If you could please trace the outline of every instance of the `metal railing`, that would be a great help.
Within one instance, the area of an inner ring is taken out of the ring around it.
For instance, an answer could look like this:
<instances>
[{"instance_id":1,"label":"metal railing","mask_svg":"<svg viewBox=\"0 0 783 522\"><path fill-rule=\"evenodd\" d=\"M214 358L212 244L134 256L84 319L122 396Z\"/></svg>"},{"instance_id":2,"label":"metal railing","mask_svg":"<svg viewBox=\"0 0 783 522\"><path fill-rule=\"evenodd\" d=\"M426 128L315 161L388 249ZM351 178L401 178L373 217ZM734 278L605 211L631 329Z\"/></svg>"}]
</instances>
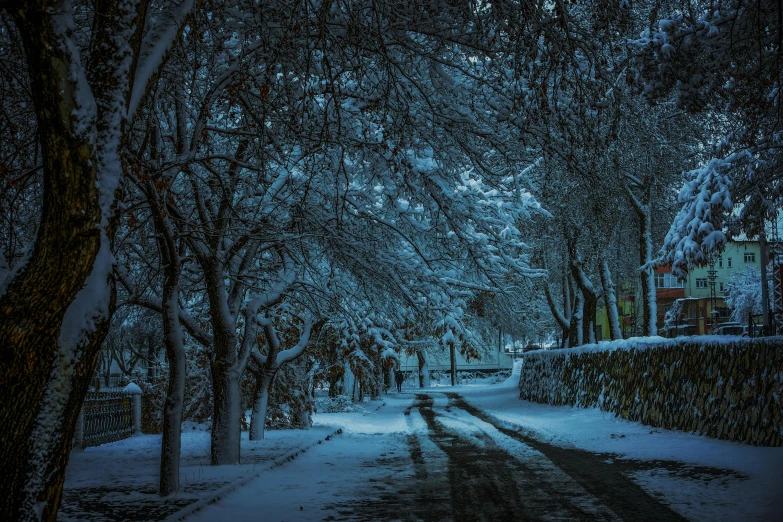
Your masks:
<instances>
[{"instance_id":1,"label":"metal railing","mask_svg":"<svg viewBox=\"0 0 783 522\"><path fill-rule=\"evenodd\" d=\"M111 392L120 391L125 388L129 382L142 383L149 383L151 378L143 374L135 374L133 375L113 375L107 378L107 377L99 375L95 375L91 381L91 388L97 392Z\"/></svg>"},{"instance_id":2,"label":"metal railing","mask_svg":"<svg viewBox=\"0 0 783 522\"><path fill-rule=\"evenodd\" d=\"M80 425L77 429L81 428L81 433L77 435L77 444L84 448L95 446L124 439L134 434L135 428L133 397L127 393L117 392L91 392L86 395L81 415ZM78 440L80 434L82 440Z\"/></svg>"}]
</instances>

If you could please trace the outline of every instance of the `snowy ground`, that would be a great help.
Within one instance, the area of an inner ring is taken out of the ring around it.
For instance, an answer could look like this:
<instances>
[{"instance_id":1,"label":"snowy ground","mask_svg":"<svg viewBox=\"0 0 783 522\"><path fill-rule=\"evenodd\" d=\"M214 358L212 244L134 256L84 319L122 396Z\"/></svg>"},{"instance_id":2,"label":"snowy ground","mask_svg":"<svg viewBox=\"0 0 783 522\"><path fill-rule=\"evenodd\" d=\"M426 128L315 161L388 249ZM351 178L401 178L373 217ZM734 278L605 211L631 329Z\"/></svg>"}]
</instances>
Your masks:
<instances>
[{"instance_id":1,"label":"snowy ground","mask_svg":"<svg viewBox=\"0 0 783 522\"><path fill-rule=\"evenodd\" d=\"M72 452L66 475L63 500L58 519L63 521L78 520L103 521L130 520L160 520L200 500L210 497L222 489L261 472L292 453L316 443L333 433L335 429L318 425L311 430L281 431L267 431L265 441L247 441L247 433L242 434L242 465L210 467L210 433L187 422L183 428L181 462L181 492L165 499L157 496L161 435L139 435L114 443Z\"/></svg>"},{"instance_id":2,"label":"snowy ground","mask_svg":"<svg viewBox=\"0 0 783 522\"><path fill-rule=\"evenodd\" d=\"M208 434L188 434L185 471L210 487L186 489L178 498L192 503L194 497L212 498L215 490L242 477L259 476L196 513L180 510L176 502L166 514L173 520L203 521L354 520L682 520L783 520L783 501L779 494L783 479L783 448L759 448L657 429L617 419L600 411L541 405L519 400L512 382L502 385L476 385L410 390L364 406L364 412L316 414L314 430L270 432L270 440L251 445L243 439L244 451L269 459L315 441L341 426L343 433L313 447L293 461L270 471L264 465L212 468L207 465ZM106 486L105 503L116 503L120 484L153 484L157 468L156 437L142 437L75 454L69 467L65 497L89 486ZM154 488L127 496L127 508L154 494ZM130 519L142 520L143 510Z\"/></svg>"},{"instance_id":3,"label":"snowy ground","mask_svg":"<svg viewBox=\"0 0 783 522\"><path fill-rule=\"evenodd\" d=\"M514 386L482 387L478 386L458 391L469 402L510 427L521 428L541 440L566 448L579 448L630 463L640 461L632 475L633 480L654 496L661 498L676 511L693 520L783 520L783 448L754 447L681 432L661 429L623 420L599 410L552 406L519 400ZM727 470L728 473L713 474L710 470ZM652 466L642 466L645 461Z\"/></svg>"}]
</instances>

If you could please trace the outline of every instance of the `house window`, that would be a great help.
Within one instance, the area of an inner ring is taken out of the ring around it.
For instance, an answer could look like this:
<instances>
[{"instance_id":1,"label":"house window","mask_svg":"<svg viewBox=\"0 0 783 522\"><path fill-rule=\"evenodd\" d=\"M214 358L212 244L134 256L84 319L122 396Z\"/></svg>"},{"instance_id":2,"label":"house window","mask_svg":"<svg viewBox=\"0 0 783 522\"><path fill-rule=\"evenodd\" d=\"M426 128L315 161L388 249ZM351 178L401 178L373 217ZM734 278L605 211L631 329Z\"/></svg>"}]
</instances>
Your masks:
<instances>
[{"instance_id":1,"label":"house window","mask_svg":"<svg viewBox=\"0 0 783 522\"><path fill-rule=\"evenodd\" d=\"M655 288L684 288L684 283L680 281L673 275L669 273L655 273Z\"/></svg>"},{"instance_id":2,"label":"house window","mask_svg":"<svg viewBox=\"0 0 783 522\"><path fill-rule=\"evenodd\" d=\"M727 264L728 268L731 268L732 266L732 258L729 257L727 260Z\"/></svg>"},{"instance_id":3,"label":"house window","mask_svg":"<svg viewBox=\"0 0 783 522\"><path fill-rule=\"evenodd\" d=\"M725 284L724 282L720 282L719 285L719 291L723 293L726 293Z\"/></svg>"},{"instance_id":4,"label":"house window","mask_svg":"<svg viewBox=\"0 0 783 522\"><path fill-rule=\"evenodd\" d=\"M753 252L745 252L744 255L744 262L747 263L755 263L755 253Z\"/></svg>"},{"instance_id":5,"label":"house window","mask_svg":"<svg viewBox=\"0 0 783 522\"><path fill-rule=\"evenodd\" d=\"M707 279L705 278L696 278L696 288L707 288Z\"/></svg>"},{"instance_id":6,"label":"house window","mask_svg":"<svg viewBox=\"0 0 783 522\"><path fill-rule=\"evenodd\" d=\"M723 257L721 256L719 256L718 261L718 266L719 268L723 268L724 264L723 263Z\"/></svg>"}]
</instances>

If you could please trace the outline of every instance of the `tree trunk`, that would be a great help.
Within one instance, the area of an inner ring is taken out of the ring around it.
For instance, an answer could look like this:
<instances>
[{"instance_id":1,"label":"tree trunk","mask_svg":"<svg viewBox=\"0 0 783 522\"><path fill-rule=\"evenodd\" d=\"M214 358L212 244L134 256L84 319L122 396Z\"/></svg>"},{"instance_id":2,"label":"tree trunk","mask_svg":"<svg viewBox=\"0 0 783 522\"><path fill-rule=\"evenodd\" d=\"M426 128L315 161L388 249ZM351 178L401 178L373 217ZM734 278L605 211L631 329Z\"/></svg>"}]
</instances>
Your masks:
<instances>
[{"instance_id":1,"label":"tree trunk","mask_svg":"<svg viewBox=\"0 0 783 522\"><path fill-rule=\"evenodd\" d=\"M603 289L605 306L606 308L611 340L622 339L622 332L620 327L617 300L614 285L612 280L610 268L607 260L603 259L601 263L601 277Z\"/></svg>"},{"instance_id":2,"label":"tree trunk","mask_svg":"<svg viewBox=\"0 0 783 522\"><path fill-rule=\"evenodd\" d=\"M66 315L95 268L101 243L108 241L95 226L101 219L96 182L96 169L90 164L91 154L85 141L68 138L70 133L59 123L51 123L52 128L46 129L48 119L39 114L41 138L44 143L44 207L38 234L29 262L11 283L0 300L0 424L2 431L0 449L3 477L0 481L0 519L9 521L41 519L55 521L76 419L91 378L105 331L93 333L87 346L78 348L67 341L65 347L59 342ZM35 96L58 97L57 93L46 90L32 77ZM109 293L109 280L93 281L92 290ZM46 63L37 63L35 67L48 67ZM101 323L109 318L100 316Z\"/></svg>"},{"instance_id":3,"label":"tree trunk","mask_svg":"<svg viewBox=\"0 0 783 522\"><path fill-rule=\"evenodd\" d=\"M544 285L545 293L550 310L558 325L561 330L561 348L566 347L569 337L569 333L571 318L571 311L564 307L563 312L559 309L553 297L550 284L547 280ZM569 289L565 285L565 279L563 291L564 293L564 304L570 302L569 293Z\"/></svg>"},{"instance_id":4,"label":"tree trunk","mask_svg":"<svg viewBox=\"0 0 783 522\"><path fill-rule=\"evenodd\" d=\"M657 335L657 297L655 285L653 261L652 225L650 212L648 203L639 215L640 219L640 260L642 268L640 272L640 276L643 300L643 310L644 332L644 336L653 336Z\"/></svg>"},{"instance_id":5,"label":"tree trunk","mask_svg":"<svg viewBox=\"0 0 783 522\"><path fill-rule=\"evenodd\" d=\"M419 367L418 372L419 380L419 384L420 388L430 388L430 377L426 355L423 349L417 347L417 356Z\"/></svg>"},{"instance_id":6,"label":"tree trunk","mask_svg":"<svg viewBox=\"0 0 783 522\"><path fill-rule=\"evenodd\" d=\"M596 341L595 329L597 312L597 304L598 300L595 295L587 293L584 297L582 326L583 330L582 338L584 343L594 344Z\"/></svg>"},{"instance_id":7,"label":"tree trunk","mask_svg":"<svg viewBox=\"0 0 783 522\"><path fill-rule=\"evenodd\" d=\"M213 390L213 420L211 436L211 465L237 464L240 460L241 408L240 385L241 373L238 362L238 345L235 321L228 308L228 297L224 282L224 273L222 265L213 257L199 257L199 263L202 267L209 304L210 321L213 329L213 345L214 355L211 367Z\"/></svg>"},{"instance_id":8,"label":"tree trunk","mask_svg":"<svg viewBox=\"0 0 783 522\"><path fill-rule=\"evenodd\" d=\"M310 405L312 404L312 400L313 394L311 394L312 384L312 379L308 370L309 364L296 364L294 373L299 389L294 391L294 394L300 398L293 410L292 421L294 428L299 429L308 429L312 426Z\"/></svg>"},{"instance_id":9,"label":"tree trunk","mask_svg":"<svg viewBox=\"0 0 783 522\"><path fill-rule=\"evenodd\" d=\"M163 299L163 314L164 342L169 368L169 379L167 393L163 410L163 433L161 451L159 494L166 496L179 490L179 475L181 444L181 429L184 401L186 370L186 355L182 331L179 321L179 307L178 303L179 285L178 277L172 288L166 290L168 285L164 282Z\"/></svg>"},{"instance_id":10,"label":"tree trunk","mask_svg":"<svg viewBox=\"0 0 783 522\"><path fill-rule=\"evenodd\" d=\"M268 348L265 360L259 354L256 358L257 364L262 368L256 373L256 383L254 394L253 415L251 421L250 438L256 441L264 438L264 427L268 406L269 397L277 373L283 365L301 356L309 342L312 324L307 318L299 340L296 346L286 350L280 351L280 341L271 320L264 320L264 331ZM307 385L305 384L303 393L307 395ZM301 372L294 371L295 376ZM323 323L315 327L319 329Z\"/></svg>"},{"instance_id":11,"label":"tree trunk","mask_svg":"<svg viewBox=\"0 0 783 522\"><path fill-rule=\"evenodd\" d=\"M265 431L265 421L267 414L269 397L274 378L274 375L270 376L268 372L264 371L257 375L256 385L254 389L254 397L252 414L249 435L249 440L263 440Z\"/></svg>"},{"instance_id":12,"label":"tree trunk","mask_svg":"<svg viewBox=\"0 0 783 522\"><path fill-rule=\"evenodd\" d=\"M75 424L109 326L114 305L114 285L110 279L113 261L110 249L116 223L112 211L122 172L118 150L129 117L127 103L149 2L94 2L93 23L87 34L72 29L74 14L66 3L19 1L7 12L13 18L23 42L43 162L43 208L36 239L28 262L4 291L0 289L0 416L0 459L4 473L0 485L0 520L56 520ZM84 64L78 39L89 38L89 61Z\"/></svg>"},{"instance_id":13,"label":"tree trunk","mask_svg":"<svg viewBox=\"0 0 783 522\"><path fill-rule=\"evenodd\" d=\"M236 464L240 462L241 413L240 388L240 376L235 366L226 364L224 360L216 359L211 365L211 369L214 397L214 405L211 441L211 465L217 465Z\"/></svg>"},{"instance_id":14,"label":"tree trunk","mask_svg":"<svg viewBox=\"0 0 783 522\"><path fill-rule=\"evenodd\" d=\"M379 399L384 389L384 380L383 361L380 355L376 360L373 372L372 395L371 399L375 400Z\"/></svg>"},{"instance_id":15,"label":"tree trunk","mask_svg":"<svg viewBox=\"0 0 783 522\"><path fill-rule=\"evenodd\" d=\"M580 346L583 342L588 343L596 343L595 330L598 297L595 287L586 274L580 257L572 250L572 270L573 278L581 296L581 317L579 320L582 329Z\"/></svg>"},{"instance_id":16,"label":"tree trunk","mask_svg":"<svg viewBox=\"0 0 783 522\"><path fill-rule=\"evenodd\" d=\"M356 401L357 394L355 389L356 387L356 378L350 367L350 364L347 360L344 364L343 385L343 395L350 396L352 401Z\"/></svg>"},{"instance_id":17,"label":"tree trunk","mask_svg":"<svg viewBox=\"0 0 783 522\"><path fill-rule=\"evenodd\" d=\"M0 458L4 476L0 483L0 519L19 521L56 520L77 420L96 363L100 345L108 330L109 318L99 324L88 345L83 347L81 357L75 361L72 354L61 349L56 351L56 340L28 351L28 369L37 373L20 373L18 368L10 365L4 366L0 391L0 415L3 438L0 444ZM12 346L3 332L3 348ZM52 351L56 354L52 357L44 354ZM39 373L49 372L43 379Z\"/></svg>"},{"instance_id":18,"label":"tree trunk","mask_svg":"<svg viewBox=\"0 0 783 522\"><path fill-rule=\"evenodd\" d=\"M577 290L575 299L574 310L571 316L571 321L569 327L569 347L575 347L583 345L583 313L584 299L581 292Z\"/></svg>"},{"instance_id":19,"label":"tree trunk","mask_svg":"<svg viewBox=\"0 0 783 522\"><path fill-rule=\"evenodd\" d=\"M100 346L108 328L113 308L110 243L113 233L110 215L113 192L110 182L99 190L98 185L107 168L119 169L119 165L107 166L104 160L116 151L116 142L102 142L108 132L101 119L113 115L110 107L85 115L76 91L88 84L71 36L62 30L71 13L62 13L42 2L21 2L8 12L18 27L25 51L43 160L43 208L37 234L28 262L0 295L0 425L2 432L0 447L3 477L0 481L0 520L55 520L61 500L62 486L78 415L96 364ZM125 44L121 31L113 42L104 40L110 25L116 22L113 3L99 6L92 38L97 45L90 63L105 64L104 59ZM106 74L91 85L98 96L108 89L122 99L124 93L115 83L117 75Z\"/></svg>"},{"instance_id":20,"label":"tree trunk","mask_svg":"<svg viewBox=\"0 0 783 522\"><path fill-rule=\"evenodd\" d=\"M341 376L339 372L330 369L328 376L329 389L328 390L328 396L331 398L335 398L339 395L338 384L340 380ZM339 366L335 366L335 368L339 368Z\"/></svg>"},{"instance_id":21,"label":"tree trunk","mask_svg":"<svg viewBox=\"0 0 783 522\"><path fill-rule=\"evenodd\" d=\"M164 277L162 293L162 316L165 352L169 366L167 394L163 408L163 429L161 449L159 492L163 497L179 490L179 476L181 445L181 428L184 404L186 369L186 355L182 328L180 323L179 290L181 267L177 243L174 234L162 210L164 203L156 199L158 196L154 187L150 187L148 194L152 208L153 218Z\"/></svg>"},{"instance_id":22,"label":"tree trunk","mask_svg":"<svg viewBox=\"0 0 783 522\"><path fill-rule=\"evenodd\" d=\"M393 364L386 368L385 377L384 375L385 383L385 392L388 393L388 390L397 385L394 378L394 366Z\"/></svg>"}]
</instances>

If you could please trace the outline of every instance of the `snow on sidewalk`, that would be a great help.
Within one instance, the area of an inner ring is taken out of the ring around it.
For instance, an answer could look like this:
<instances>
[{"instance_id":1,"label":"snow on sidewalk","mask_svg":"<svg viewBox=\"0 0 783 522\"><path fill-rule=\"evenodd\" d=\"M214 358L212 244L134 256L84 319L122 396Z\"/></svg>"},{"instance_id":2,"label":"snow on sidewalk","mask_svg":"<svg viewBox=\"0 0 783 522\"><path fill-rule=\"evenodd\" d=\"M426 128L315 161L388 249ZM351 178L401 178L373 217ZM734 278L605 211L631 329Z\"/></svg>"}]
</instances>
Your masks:
<instances>
[{"instance_id":1,"label":"snow on sidewalk","mask_svg":"<svg viewBox=\"0 0 783 522\"><path fill-rule=\"evenodd\" d=\"M127 520L161 520L200 500L211 497L218 491L241 479L253 476L301 448L311 446L335 432L335 428L328 426L317 426L309 430L267 430L264 441L248 441L246 432L242 432L242 464L234 466L210 466L210 433L186 422L183 428L181 462L181 491L164 499L157 494L161 435L139 435L117 442L72 452L67 471L62 504L58 519L63 521L78 520L104 521Z\"/></svg>"},{"instance_id":2,"label":"snow on sidewalk","mask_svg":"<svg viewBox=\"0 0 783 522\"><path fill-rule=\"evenodd\" d=\"M233 522L270 521L315 521L339 519L376 520L388 520L389 497L395 497L400 519L411 519L405 511L413 504L412 499L419 492L414 489L400 494L396 486L414 480L414 471L406 438L411 434L410 418L402 414L412 403L413 393L385 396L382 401L373 401L364 404L361 410L342 413L319 413L313 416L315 428L342 429L343 434L329 442L315 447L300 458L273 471L263 473L256 479L220 500L187 518L187 522L229 520ZM418 427L423 433L427 427Z\"/></svg>"},{"instance_id":3,"label":"snow on sidewalk","mask_svg":"<svg viewBox=\"0 0 783 522\"><path fill-rule=\"evenodd\" d=\"M459 393L466 401L512 428L521 428L539 440L563 447L573 447L607 455L607 459L649 462L631 475L634 480L651 494L663 499L677 511L692 520L783 520L783 497L780 493L783 482L783 448L757 447L676 431L662 429L623 420L609 413L598 410L541 404L520 400L515 383L509 382L496 386L469 386L437 389ZM728 471L723 474L713 475L702 467ZM685 465L671 466L671 460Z\"/></svg>"}]
</instances>

